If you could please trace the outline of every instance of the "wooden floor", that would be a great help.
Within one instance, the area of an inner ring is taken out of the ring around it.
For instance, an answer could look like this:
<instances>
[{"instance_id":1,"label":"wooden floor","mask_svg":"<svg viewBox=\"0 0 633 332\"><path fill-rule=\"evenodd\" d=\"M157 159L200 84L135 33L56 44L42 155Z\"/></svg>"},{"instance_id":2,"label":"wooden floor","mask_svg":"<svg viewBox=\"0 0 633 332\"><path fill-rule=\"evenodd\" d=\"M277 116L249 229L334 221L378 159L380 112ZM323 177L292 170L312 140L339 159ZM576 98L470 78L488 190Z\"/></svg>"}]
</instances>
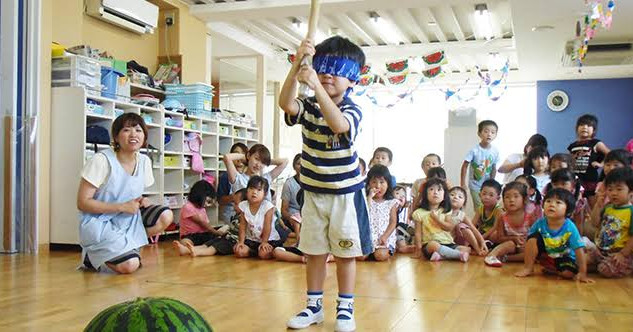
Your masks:
<instances>
[{"instance_id":1,"label":"wooden floor","mask_svg":"<svg viewBox=\"0 0 633 332\"><path fill-rule=\"evenodd\" d=\"M254 259L237 260L231 257L203 257L195 259L176 257L167 241L144 248L142 252L144 267L134 275L120 276L75 271L80 255L75 252L41 253L37 256L23 255L0 255L0 331L79 331L100 311L110 305L139 296L168 296L184 301L198 310L217 331L283 331L288 318L304 306L304 265L298 264L259 261ZM633 331L633 282L631 278L619 280L598 279L592 286L538 275L524 280L511 276L521 265L514 264L498 269L485 267L481 258L474 258L468 263L419 261L406 256L397 256L387 263L363 262L357 264L356 318L359 331ZM324 298L326 321L305 331L332 331L336 290L335 265L330 263Z\"/></svg>"}]
</instances>

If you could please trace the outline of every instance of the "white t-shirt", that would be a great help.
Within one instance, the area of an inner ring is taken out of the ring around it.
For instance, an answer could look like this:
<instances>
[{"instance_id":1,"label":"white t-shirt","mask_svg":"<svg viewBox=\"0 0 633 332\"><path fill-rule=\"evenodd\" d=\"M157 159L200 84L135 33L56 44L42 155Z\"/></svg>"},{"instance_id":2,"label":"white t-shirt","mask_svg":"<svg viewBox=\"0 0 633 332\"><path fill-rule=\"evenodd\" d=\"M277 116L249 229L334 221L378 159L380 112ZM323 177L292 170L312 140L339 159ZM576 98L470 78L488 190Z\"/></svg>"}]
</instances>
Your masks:
<instances>
[{"instance_id":1,"label":"white t-shirt","mask_svg":"<svg viewBox=\"0 0 633 332\"><path fill-rule=\"evenodd\" d=\"M254 214L251 213L248 201L241 201L238 206L243 213L243 215L247 223L246 232L246 239L256 242L262 242L261 237L263 230L266 213L270 210L274 209L274 205L268 200L264 200L260 206L259 210ZM280 240L280 237L274 225L273 220L271 220L271 230L268 241Z\"/></svg>"},{"instance_id":2,"label":"white t-shirt","mask_svg":"<svg viewBox=\"0 0 633 332\"><path fill-rule=\"evenodd\" d=\"M247 175L244 173L240 173L236 175L235 182L230 184L231 186L231 194L233 194L241 189L246 188L251 176ZM269 189L266 195L265 199L268 201L272 201L271 190L273 184L272 179L270 173L266 173L261 176L268 181Z\"/></svg>"},{"instance_id":3,"label":"white t-shirt","mask_svg":"<svg viewBox=\"0 0 633 332\"><path fill-rule=\"evenodd\" d=\"M531 175L536 179L537 185L537 190L544 195L545 195L544 190L548 183L550 183L550 175L547 173L541 174L543 175L538 176L534 174Z\"/></svg>"},{"instance_id":4,"label":"white t-shirt","mask_svg":"<svg viewBox=\"0 0 633 332\"><path fill-rule=\"evenodd\" d=\"M97 153L85 164L81 174L82 178L94 186L99 188L107 182L110 171L110 165L106 156L102 153ZM147 155L137 153L136 163L134 171L135 175L139 170L139 165L144 166L144 183L146 188L154 184L154 180L151 161Z\"/></svg>"},{"instance_id":5,"label":"white t-shirt","mask_svg":"<svg viewBox=\"0 0 633 332\"><path fill-rule=\"evenodd\" d=\"M513 181L519 176L523 174L524 167L520 167L515 169L511 172L507 173L504 174L504 184L506 184ZM506 163L510 163L514 164L518 163L524 159L524 155L521 153L516 153L508 156L504 162L504 164Z\"/></svg>"}]
</instances>

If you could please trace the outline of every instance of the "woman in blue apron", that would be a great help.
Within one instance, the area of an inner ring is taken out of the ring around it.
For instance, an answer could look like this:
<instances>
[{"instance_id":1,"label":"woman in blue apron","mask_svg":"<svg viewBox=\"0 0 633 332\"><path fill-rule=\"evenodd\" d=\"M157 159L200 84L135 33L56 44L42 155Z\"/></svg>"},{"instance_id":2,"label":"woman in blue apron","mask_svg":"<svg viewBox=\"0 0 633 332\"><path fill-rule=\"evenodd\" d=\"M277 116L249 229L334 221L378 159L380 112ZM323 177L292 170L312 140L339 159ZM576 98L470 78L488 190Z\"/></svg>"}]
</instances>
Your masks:
<instances>
[{"instance_id":1,"label":"woman in blue apron","mask_svg":"<svg viewBox=\"0 0 633 332\"><path fill-rule=\"evenodd\" d=\"M149 200L142 196L144 189L154 183L151 162L147 156L139 153L140 149L146 145L147 129L143 119L137 114L127 113L117 117L112 126L113 149L108 149L98 153L84 166L78 192L77 205L80 212L79 232L82 249L82 268L100 271L113 271L119 273L132 273L140 267L140 247L148 244L147 235L141 216L141 208L150 205Z\"/></svg>"}]
</instances>

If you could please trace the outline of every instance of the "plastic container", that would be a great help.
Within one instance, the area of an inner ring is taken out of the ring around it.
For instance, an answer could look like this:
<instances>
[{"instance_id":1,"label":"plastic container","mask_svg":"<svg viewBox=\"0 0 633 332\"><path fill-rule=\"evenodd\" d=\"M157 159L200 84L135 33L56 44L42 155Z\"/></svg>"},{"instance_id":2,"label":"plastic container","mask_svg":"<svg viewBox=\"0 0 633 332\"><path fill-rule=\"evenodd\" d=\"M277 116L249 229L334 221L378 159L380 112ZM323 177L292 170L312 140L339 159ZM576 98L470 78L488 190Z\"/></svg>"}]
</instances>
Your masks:
<instances>
[{"instance_id":1,"label":"plastic container","mask_svg":"<svg viewBox=\"0 0 633 332\"><path fill-rule=\"evenodd\" d=\"M106 67L101 67L101 84L103 85L103 89L101 91L101 96L108 98L115 99L116 97L118 82L118 78L124 76L123 74L118 72L112 68Z\"/></svg>"},{"instance_id":2,"label":"plastic container","mask_svg":"<svg viewBox=\"0 0 633 332\"><path fill-rule=\"evenodd\" d=\"M68 56L53 57L51 65L53 70L69 69L74 70L80 70L93 76L100 75L100 70L101 66L98 60L82 56L76 55L66 55Z\"/></svg>"}]
</instances>

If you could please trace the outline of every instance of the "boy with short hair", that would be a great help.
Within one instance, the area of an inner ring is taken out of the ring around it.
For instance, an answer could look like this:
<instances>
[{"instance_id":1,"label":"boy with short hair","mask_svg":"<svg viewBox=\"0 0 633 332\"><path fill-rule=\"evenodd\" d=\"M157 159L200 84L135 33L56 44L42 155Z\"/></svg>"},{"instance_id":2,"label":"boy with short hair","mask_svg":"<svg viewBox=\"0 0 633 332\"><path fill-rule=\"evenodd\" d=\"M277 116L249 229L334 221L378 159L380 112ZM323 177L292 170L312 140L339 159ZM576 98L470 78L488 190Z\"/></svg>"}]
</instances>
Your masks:
<instances>
[{"instance_id":1,"label":"boy with short hair","mask_svg":"<svg viewBox=\"0 0 633 332\"><path fill-rule=\"evenodd\" d=\"M363 112L347 96L360 77L360 70L365 62L365 55L359 47L347 39L335 35L315 47L309 39L304 40L297 51L297 60L293 64L281 91L279 105L285 112L285 120L288 125L300 124L302 128L303 147L300 180L304 193L300 249L307 256L307 307L287 322L287 327L297 329L320 323L324 320L322 304L327 257L330 252L336 257L338 289L335 331L354 331L356 327L353 312L355 277L355 257L367 255L373 252L367 205L365 199L363 177L360 173L359 160L354 142L359 131ZM315 96L303 99L296 99L298 82L306 84L315 92ZM314 55L312 66L301 65L300 60L306 55Z\"/></svg>"},{"instance_id":2,"label":"boy with short hair","mask_svg":"<svg viewBox=\"0 0 633 332\"><path fill-rule=\"evenodd\" d=\"M632 221L633 217L633 170L629 167L613 169L605 178L606 190L610 203L606 205L599 215L592 216L592 221L599 221L595 224L599 230L595 239L595 246L591 246L588 266L595 268L603 277L616 278L627 276L633 274L633 241L631 237L633 233Z\"/></svg>"},{"instance_id":3,"label":"boy with short hair","mask_svg":"<svg viewBox=\"0 0 633 332\"><path fill-rule=\"evenodd\" d=\"M484 238L484 240L494 243L497 241L494 225L503 212L503 210L499 202L502 189L500 184L495 179L488 179L482 183L478 197L482 203L475 211L475 215L473 219L473 223L477 228Z\"/></svg>"},{"instance_id":4,"label":"boy with short hair","mask_svg":"<svg viewBox=\"0 0 633 332\"><path fill-rule=\"evenodd\" d=\"M393 159L393 155L392 151L388 148L384 147L379 147L374 150L372 159L370 162L371 165L382 165L388 168L391 166ZM396 187L397 183L395 176L391 174L391 178L390 180L392 189Z\"/></svg>"},{"instance_id":5,"label":"boy with short hair","mask_svg":"<svg viewBox=\"0 0 633 332\"><path fill-rule=\"evenodd\" d=\"M539 219L530 229L525 246L524 269L514 274L518 277L525 277L533 274L535 261L538 259L545 272L557 275L566 279L574 279L588 283L594 282L587 277L587 263L584 251L585 245L573 221L569 219L575 208L575 197L570 191L560 188L551 189L546 195L544 205L544 217Z\"/></svg>"},{"instance_id":6,"label":"boy with short hair","mask_svg":"<svg viewBox=\"0 0 633 332\"><path fill-rule=\"evenodd\" d=\"M499 157L499 150L490 143L497 137L498 126L493 120L483 120L478 125L478 134L480 141L477 145L470 150L465 158L461 168L460 186L467 189L466 182L467 171L470 167L468 187L471 193L474 211L476 211L481 204L479 193L483 182L488 179L494 179L496 175L496 167Z\"/></svg>"}]
</instances>

